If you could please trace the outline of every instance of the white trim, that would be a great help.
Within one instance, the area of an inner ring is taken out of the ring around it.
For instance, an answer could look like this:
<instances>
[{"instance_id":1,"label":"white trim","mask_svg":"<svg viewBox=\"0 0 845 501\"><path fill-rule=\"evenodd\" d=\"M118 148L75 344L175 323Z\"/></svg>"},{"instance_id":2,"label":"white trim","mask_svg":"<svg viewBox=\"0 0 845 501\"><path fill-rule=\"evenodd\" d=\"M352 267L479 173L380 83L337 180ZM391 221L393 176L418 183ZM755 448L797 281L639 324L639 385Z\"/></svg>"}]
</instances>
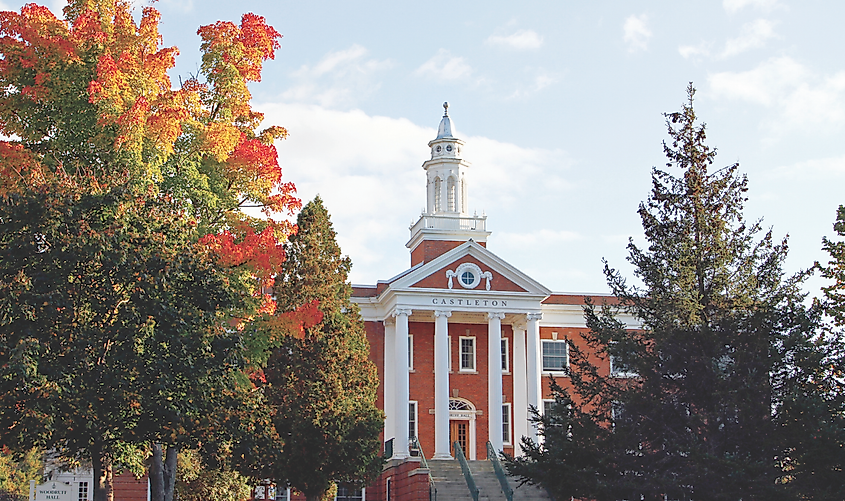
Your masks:
<instances>
[{"instance_id":1,"label":"white trim","mask_svg":"<svg viewBox=\"0 0 845 501\"><path fill-rule=\"evenodd\" d=\"M419 420L419 408L418 401L411 400L409 403L409 421L408 425L409 429L408 431L410 432L410 423L412 417L414 426L414 437L419 437L418 431L419 425L418 418ZM413 415L411 415L411 411L410 406L413 405ZM409 437L411 440L413 437Z\"/></svg>"},{"instance_id":2,"label":"white trim","mask_svg":"<svg viewBox=\"0 0 845 501\"><path fill-rule=\"evenodd\" d=\"M452 342L452 337L450 334L447 338L448 347L447 368L448 372L451 373L453 365L452 364L452 347L451 340Z\"/></svg>"},{"instance_id":3,"label":"white trim","mask_svg":"<svg viewBox=\"0 0 845 501\"><path fill-rule=\"evenodd\" d=\"M513 433L513 418L512 407L511 403L503 403L502 406L503 423L503 427L502 431L504 432L504 427L505 413L504 409L507 408L507 437L505 437L503 432L503 445L513 445L513 439L512 441Z\"/></svg>"},{"instance_id":4,"label":"white trim","mask_svg":"<svg viewBox=\"0 0 845 501\"><path fill-rule=\"evenodd\" d=\"M470 256L475 257L481 265L496 271L499 276L506 280L512 282L527 292L509 293L510 295L527 297L540 296L540 300L550 295L551 291L513 266L482 246L478 242L470 240L426 263L421 267L391 283L388 289L395 290L409 288L421 280Z\"/></svg>"},{"instance_id":5,"label":"white trim","mask_svg":"<svg viewBox=\"0 0 845 501\"><path fill-rule=\"evenodd\" d=\"M614 356L609 354L609 360L610 368L609 373L610 377L619 378L635 378L639 376L636 372L628 371L619 371L615 370L614 365Z\"/></svg>"},{"instance_id":6,"label":"white trim","mask_svg":"<svg viewBox=\"0 0 845 501\"><path fill-rule=\"evenodd\" d=\"M501 371L505 374L509 374L511 371L511 364L510 347L509 338L502 336L501 341L503 345L502 350L503 360L504 364Z\"/></svg>"},{"instance_id":7,"label":"white trim","mask_svg":"<svg viewBox=\"0 0 845 501\"><path fill-rule=\"evenodd\" d=\"M545 416L546 414L546 403L550 403L553 404L557 401L554 399L542 399L542 404L543 408L539 409L541 416Z\"/></svg>"},{"instance_id":8,"label":"white trim","mask_svg":"<svg viewBox=\"0 0 845 501\"><path fill-rule=\"evenodd\" d=\"M409 361L408 366L409 372L414 372L414 345L413 341L414 337L412 334L409 334L408 339L408 357Z\"/></svg>"},{"instance_id":9,"label":"white trim","mask_svg":"<svg viewBox=\"0 0 845 501\"><path fill-rule=\"evenodd\" d=\"M450 421L455 420L469 421L468 440L468 451L465 451L468 460L477 460L476 433L476 424L477 416L481 413L471 401L461 397L450 397L450 401L454 400L464 402L470 406L471 410L450 410Z\"/></svg>"},{"instance_id":10,"label":"white trim","mask_svg":"<svg viewBox=\"0 0 845 501\"><path fill-rule=\"evenodd\" d=\"M559 340L541 339L540 353L541 357L541 370L543 374L548 374L566 376L567 374L566 370L569 368L569 344L567 340ZM565 344L565 357L566 357L564 370L559 370L556 368L546 368L545 363L545 352L544 348L548 344Z\"/></svg>"},{"instance_id":11,"label":"white trim","mask_svg":"<svg viewBox=\"0 0 845 501\"><path fill-rule=\"evenodd\" d=\"M476 336L459 336L459 372L467 372L472 373L477 371L477 349ZM465 368L463 362L463 340L472 340L472 368Z\"/></svg>"}]
</instances>

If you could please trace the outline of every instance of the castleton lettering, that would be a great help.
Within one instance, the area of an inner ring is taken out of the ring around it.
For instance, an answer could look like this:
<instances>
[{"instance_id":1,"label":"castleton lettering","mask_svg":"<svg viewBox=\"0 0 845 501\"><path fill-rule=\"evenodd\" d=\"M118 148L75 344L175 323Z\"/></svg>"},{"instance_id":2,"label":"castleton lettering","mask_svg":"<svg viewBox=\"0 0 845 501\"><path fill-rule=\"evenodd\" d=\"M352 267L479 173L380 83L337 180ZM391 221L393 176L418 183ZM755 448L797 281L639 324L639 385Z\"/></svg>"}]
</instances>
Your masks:
<instances>
[{"instance_id":1,"label":"castleton lettering","mask_svg":"<svg viewBox=\"0 0 845 501\"><path fill-rule=\"evenodd\" d=\"M489 306L496 307L507 307L508 303L507 300L497 300L477 299L473 300L469 299L456 299L436 298L432 298L431 304L436 305L446 305L469 306L481 306L485 307Z\"/></svg>"}]
</instances>

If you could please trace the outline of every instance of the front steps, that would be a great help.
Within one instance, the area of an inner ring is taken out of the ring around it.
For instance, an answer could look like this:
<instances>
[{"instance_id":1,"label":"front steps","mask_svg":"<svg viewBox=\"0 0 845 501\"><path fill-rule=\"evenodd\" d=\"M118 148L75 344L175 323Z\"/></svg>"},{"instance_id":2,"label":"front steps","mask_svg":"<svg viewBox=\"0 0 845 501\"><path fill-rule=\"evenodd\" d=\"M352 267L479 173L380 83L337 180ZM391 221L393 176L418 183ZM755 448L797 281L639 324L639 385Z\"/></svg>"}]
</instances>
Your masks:
<instances>
[{"instance_id":1,"label":"front steps","mask_svg":"<svg viewBox=\"0 0 845 501\"><path fill-rule=\"evenodd\" d=\"M437 501L473 501L461 469L460 464L457 460L429 460L428 465L437 490ZM476 461L467 461L479 491L479 501L505 501L506 497L502 491L491 462L487 460L480 460ZM511 487L514 491L514 501L551 501L545 491L536 487L527 485L517 488L518 482L512 477L507 477Z\"/></svg>"}]
</instances>

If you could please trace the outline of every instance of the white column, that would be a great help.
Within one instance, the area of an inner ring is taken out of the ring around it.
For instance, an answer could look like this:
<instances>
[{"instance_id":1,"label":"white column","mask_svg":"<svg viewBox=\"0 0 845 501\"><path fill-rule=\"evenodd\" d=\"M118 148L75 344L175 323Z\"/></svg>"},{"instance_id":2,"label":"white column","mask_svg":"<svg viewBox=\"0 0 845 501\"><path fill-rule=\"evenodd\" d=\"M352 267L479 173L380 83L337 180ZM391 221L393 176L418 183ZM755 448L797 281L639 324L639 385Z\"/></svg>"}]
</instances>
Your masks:
<instances>
[{"instance_id":1,"label":"white column","mask_svg":"<svg viewBox=\"0 0 845 501\"><path fill-rule=\"evenodd\" d=\"M451 315L451 311L435 311L434 358L435 386L434 390L435 396L435 452L432 459L452 459L450 454L449 403L449 384L448 361L449 354L448 335L448 319Z\"/></svg>"},{"instance_id":2,"label":"white column","mask_svg":"<svg viewBox=\"0 0 845 501\"><path fill-rule=\"evenodd\" d=\"M449 212L448 199L448 172L444 174L444 178L441 183L440 198L441 196L440 202L441 212Z\"/></svg>"},{"instance_id":3,"label":"white column","mask_svg":"<svg viewBox=\"0 0 845 501\"><path fill-rule=\"evenodd\" d=\"M526 323L522 322L514 325L513 358L512 366L513 376L513 424L514 456L521 456L520 442L522 436L529 436L527 385L526 358L525 336L526 330Z\"/></svg>"},{"instance_id":4,"label":"white column","mask_svg":"<svg viewBox=\"0 0 845 501\"><path fill-rule=\"evenodd\" d=\"M384 441L395 438L395 366L394 358L395 356L395 320L391 315L384 320L385 343L384 350L384 369L383 392L384 398L383 402L385 414Z\"/></svg>"},{"instance_id":5,"label":"white column","mask_svg":"<svg viewBox=\"0 0 845 501\"><path fill-rule=\"evenodd\" d=\"M528 405L534 406L542 413L542 385L541 381L542 359L540 336L539 321L542 317L542 313L531 313L527 315L527 364L526 368L527 376L527 389ZM536 425L531 425L529 431L529 435L536 443L538 438Z\"/></svg>"},{"instance_id":6,"label":"white column","mask_svg":"<svg viewBox=\"0 0 845 501\"><path fill-rule=\"evenodd\" d=\"M394 454L393 459L403 459L409 457L409 403L410 399L409 390L409 354L408 337L409 333L408 318L412 314L412 309L396 309L393 314L396 320L395 333L395 348L394 352L395 370L395 393Z\"/></svg>"},{"instance_id":7,"label":"white column","mask_svg":"<svg viewBox=\"0 0 845 501\"><path fill-rule=\"evenodd\" d=\"M502 399L501 332L501 321L506 314L499 312L489 312L488 317L488 411L489 440L497 453L503 450Z\"/></svg>"}]
</instances>

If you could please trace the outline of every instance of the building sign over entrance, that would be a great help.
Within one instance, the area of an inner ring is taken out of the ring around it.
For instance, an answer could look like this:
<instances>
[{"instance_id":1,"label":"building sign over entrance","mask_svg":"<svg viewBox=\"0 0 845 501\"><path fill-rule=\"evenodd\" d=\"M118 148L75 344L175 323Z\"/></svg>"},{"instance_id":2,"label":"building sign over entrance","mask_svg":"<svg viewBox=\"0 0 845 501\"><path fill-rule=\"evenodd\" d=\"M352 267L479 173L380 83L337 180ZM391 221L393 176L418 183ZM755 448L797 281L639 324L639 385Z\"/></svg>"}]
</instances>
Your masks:
<instances>
[{"instance_id":1,"label":"building sign over entrance","mask_svg":"<svg viewBox=\"0 0 845 501\"><path fill-rule=\"evenodd\" d=\"M437 305L464 306L471 307L475 306L482 307L508 307L508 300L473 299L451 298L438 298L436 297L431 299L431 305Z\"/></svg>"},{"instance_id":2,"label":"building sign over entrance","mask_svg":"<svg viewBox=\"0 0 845 501\"><path fill-rule=\"evenodd\" d=\"M30 501L76 501L78 498L78 493L74 491L72 485L67 484L60 482L48 482L40 485L31 486L30 493Z\"/></svg>"}]
</instances>

